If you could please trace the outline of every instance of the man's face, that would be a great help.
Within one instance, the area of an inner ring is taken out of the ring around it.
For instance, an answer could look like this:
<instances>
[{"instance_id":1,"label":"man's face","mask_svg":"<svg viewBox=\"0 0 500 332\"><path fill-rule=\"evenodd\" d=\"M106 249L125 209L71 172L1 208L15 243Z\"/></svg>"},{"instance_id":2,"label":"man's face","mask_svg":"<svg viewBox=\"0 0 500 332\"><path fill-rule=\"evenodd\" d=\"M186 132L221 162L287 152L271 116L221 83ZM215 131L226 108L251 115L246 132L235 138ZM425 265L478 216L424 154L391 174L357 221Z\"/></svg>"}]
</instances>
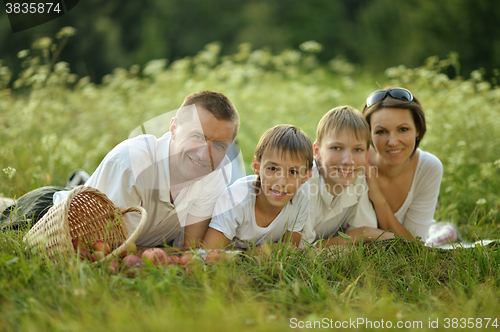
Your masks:
<instances>
[{"instance_id":1,"label":"man's face","mask_svg":"<svg viewBox=\"0 0 500 332\"><path fill-rule=\"evenodd\" d=\"M227 152L232 142L235 129L234 124L230 121L216 119L214 115L201 106L196 106L196 111L193 104L191 115L180 121L176 118L172 119L170 126L171 136L172 141L171 145L170 158L172 158L173 164L177 169L174 173L180 179L174 179L176 183L191 181L204 176L215 170L220 164Z\"/></svg>"}]
</instances>

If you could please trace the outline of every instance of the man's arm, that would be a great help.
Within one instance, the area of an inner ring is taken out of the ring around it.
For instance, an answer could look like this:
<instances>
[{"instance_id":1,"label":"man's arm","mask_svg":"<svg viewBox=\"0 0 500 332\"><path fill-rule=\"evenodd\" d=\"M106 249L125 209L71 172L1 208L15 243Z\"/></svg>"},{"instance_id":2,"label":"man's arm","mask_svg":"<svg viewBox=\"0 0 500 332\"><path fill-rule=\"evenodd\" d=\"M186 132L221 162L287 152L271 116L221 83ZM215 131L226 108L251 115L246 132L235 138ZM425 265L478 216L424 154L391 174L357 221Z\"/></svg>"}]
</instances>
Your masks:
<instances>
[{"instance_id":1,"label":"man's arm","mask_svg":"<svg viewBox=\"0 0 500 332\"><path fill-rule=\"evenodd\" d=\"M183 248L195 248L199 247L203 240L207 231L211 218L201 217L196 217L188 214L186 221L186 225L184 229L184 241Z\"/></svg>"}]
</instances>

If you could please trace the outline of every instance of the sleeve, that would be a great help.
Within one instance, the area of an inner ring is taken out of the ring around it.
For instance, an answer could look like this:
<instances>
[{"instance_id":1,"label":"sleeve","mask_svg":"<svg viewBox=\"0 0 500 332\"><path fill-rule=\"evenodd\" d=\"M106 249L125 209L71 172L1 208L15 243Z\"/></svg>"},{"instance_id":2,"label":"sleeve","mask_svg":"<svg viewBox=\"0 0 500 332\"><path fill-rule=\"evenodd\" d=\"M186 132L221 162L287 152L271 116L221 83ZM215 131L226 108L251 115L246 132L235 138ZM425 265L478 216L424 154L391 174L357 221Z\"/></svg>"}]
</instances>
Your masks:
<instances>
[{"instance_id":1,"label":"sleeve","mask_svg":"<svg viewBox=\"0 0 500 332\"><path fill-rule=\"evenodd\" d=\"M209 227L219 231L223 233L229 240L232 240L236 235L237 230L240 225L238 221L243 219L244 213L244 207L241 205L233 206L232 201L230 197L232 189L228 188L223 191L221 195L217 198Z\"/></svg>"},{"instance_id":2,"label":"sleeve","mask_svg":"<svg viewBox=\"0 0 500 332\"><path fill-rule=\"evenodd\" d=\"M227 187L231 178L231 164L229 163L207 176L202 180L203 188L202 195L196 201L192 208L190 209L189 214L198 217L206 217L208 218L213 215L214 207L219 196Z\"/></svg>"},{"instance_id":3,"label":"sleeve","mask_svg":"<svg viewBox=\"0 0 500 332\"><path fill-rule=\"evenodd\" d=\"M428 153L428 159L423 162L419 176L418 176L413 200L406 214L403 224L407 230L411 232L416 237L420 237L425 241L427 237L430 226L434 221L433 219L439 193L443 171L443 167L438 158Z\"/></svg>"},{"instance_id":4,"label":"sleeve","mask_svg":"<svg viewBox=\"0 0 500 332\"><path fill-rule=\"evenodd\" d=\"M114 204L117 208L126 208L132 206L142 206L142 189L136 186L133 173L129 168L122 164L113 161L109 161L105 159L91 176L85 185L97 189L106 195ZM140 214L134 213L127 213L124 217L125 226L128 232L132 233L140 222Z\"/></svg>"},{"instance_id":5,"label":"sleeve","mask_svg":"<svg viewBox=\"0 0 500 332\"><path fill-rule=\"evenodd\" d=\"M297 200L293 202L294 209L293 210L294 212L289 221L288 227L288 231L293 232L298 232L302 231L306 223L311 223L309 222L310 214L309 216L310 206L310 186L308 181L300 186L299 190L296 196Z\"/></svg>"},{"instance_id":6,"label":"sleeve","mask_svg":"<svg viewBox=\"0 0 500 332\"><path fill-rule=\"evenodd\" d=\"M362 227L368 227L377 228L378 224L375 210L369 198L368 190L368 186L365 179L362 183L356 185L359 186L364 186L362 193L358 198L358 202L349 212L346 218L346 223L348 226L346 231L350 231ZM359 187L355 189L358 190Z\"/></svg>"}]
</instances>

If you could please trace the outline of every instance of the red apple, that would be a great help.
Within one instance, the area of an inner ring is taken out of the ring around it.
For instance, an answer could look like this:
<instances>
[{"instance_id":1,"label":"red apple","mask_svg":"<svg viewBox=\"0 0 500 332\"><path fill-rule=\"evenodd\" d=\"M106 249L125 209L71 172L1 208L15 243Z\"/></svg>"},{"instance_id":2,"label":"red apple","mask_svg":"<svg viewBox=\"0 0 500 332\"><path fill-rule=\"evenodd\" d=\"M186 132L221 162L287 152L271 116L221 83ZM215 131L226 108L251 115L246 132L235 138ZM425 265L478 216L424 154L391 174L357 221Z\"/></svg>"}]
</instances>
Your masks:
<instances>
[{"instance_id":1,"label":"red apple","mask_svg":"<svg viewBox=\"0 0 500 332\"><path fill-rule=\"evenodd\" d=\"M167 254L162 249L158 248L148 248L143 252L142 256L142 260L145 262L149 261L153 263L155 265L166 265L167 263Z\"/></svg>"},{"instance_id":2,"label":"red apple","mask_svg":"<svg viewBox=\"0 0 500 332\"><path fill-rule=\"evenodd\" d=\"M101 251L95 251L91 256L92 263L93 262L100 261L102 259L107 256L106 255L105 252Z\"/></svg>"},{"instance_id":3,"label":"red apple","mask_svg":"<svg viewBox=\"0 0 500 332\"><path fill-rule=\"evenodd\" d=\"M183 267L183 268L186 274L191 275L193 274L193 270L190 268L186 266Z\"/></svg>"},{"instance_id":4,"label":"red apple","mask_svg":"<svg viewBox=\"0 0 500 332\"><path fill-rule=\"evenodd\" d=\"M103 252L107 254L110 254L110 248L108 244L106 242L102 241L97 241L93 243L93 248L96 252L98 251Z\"/></svg>"},{"instance_id":5,"label":"red apple","mask_svg":"<svg viewBox=\"0 0 500 332\"><path fill-rule=\"evenodd\" d=\"M128 268L137 267L141 267L142 265L142 264L139 258L135 255L127 255L123 260L123 264Z\"/></svg>"},{"instance_id":6,"label":"red apple","mask_svg":"<svg viewBox=\"0 0 500 332\"><path fill-rule=\"evenodd\" d=\"M79 252L79 256L81 260L81 261L86 260L91 260L91 256L88 250L84 249L80 249Z\"/></svg>"},{"instance_id":7,"label":"red apple","mask_svg":"<svg viewBox=\"0 0 500 332\"><path fill-rule=\"evenodd\" d=\"M76 252L79 248L80 250L84 249L87 249L87 247L85 243L81 241L77 238L71 240L74 249Z\"/></svg>"},{"instance_id":8,"label":"red apple","mask_svg":"<svg viewBox=\"0 0 500 332\"><path fill-rule=\"evenodd\" d=\"M118 261L114 261L112 262L108 265L108 269L113 273L117 273L119 271L120 267L120 265Z\"/></svg>"},{"instance_id":9,"label":"red apple","mask_svg":"<svg viewBox=\"0 0 500 332\"><path fill-rule=\"evenodd\" d=\"M226 253L224 250L218 249L216 250L212 250L207 253L206 259L206 263L210 264L214 264L219 261L225 260L226 258Z\"/></svg>"},{"instance_id":10,"label":"red apple","mask_svg":"<svg viewBox=\"0 0 500 332\"><path fill-rule=\"evenodd\" d=\"M128 248L121 252L122 253L118 256L121 258L123 258L127 256L128 255L135 255L137 252L137 245L136 247L135 243L132 243L130 244L129 244ZM118 244L118 248L119 247L125 242L119 242Z\"/></svg>"},{"instance_id":11,"label":"red apple","mask_svg":"<svg viewBox=\"0 0 500 332\"><path fill-rule=\"evenodd\" d=\"M182 265L186 265L191 263L193 256L193 255L189 253L185 253L180 257L179 264Z\"/></svg>"},{"instance_id":12,"label":"red apple","mask_svg":"<svg viewBox=\"0 0 500 332\"><path fill-rule=\"evenodd\" d=\"M167 256L166 263L167 266L174 266L178 264L179 258L176 256Z\"/></svg>"}]
</instances>

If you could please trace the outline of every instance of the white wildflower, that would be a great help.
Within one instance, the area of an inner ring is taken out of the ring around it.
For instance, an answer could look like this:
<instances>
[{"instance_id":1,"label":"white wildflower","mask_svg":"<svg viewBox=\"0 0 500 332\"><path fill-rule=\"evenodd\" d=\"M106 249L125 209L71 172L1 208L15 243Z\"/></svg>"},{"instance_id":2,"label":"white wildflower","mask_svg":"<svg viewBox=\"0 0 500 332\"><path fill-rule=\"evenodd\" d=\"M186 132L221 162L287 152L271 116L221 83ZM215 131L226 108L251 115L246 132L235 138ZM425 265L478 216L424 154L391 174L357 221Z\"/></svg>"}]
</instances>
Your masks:
<instances>
[{"instance_id":1,"label":"white wildflower","mask_svg":"<svg viewBox=\"0 0 500 332\"><path fill-rule=\"evenodd\" d=\"M9 179L13 177L15 175L16 171L16 169L11 167L6 167L8 168L4 168L3 171L9 178Z\"/></svg>"},{"instance_id":2,"label":"white wildflower","mask_svg":"<svg viewBox=\"0 0 500 332\"><path fill-rule=\"evenodd\" d=\"M482 198L476 201L476 205L482 205L486 204L486 199Z\"/></svg>"}]
</instances>

